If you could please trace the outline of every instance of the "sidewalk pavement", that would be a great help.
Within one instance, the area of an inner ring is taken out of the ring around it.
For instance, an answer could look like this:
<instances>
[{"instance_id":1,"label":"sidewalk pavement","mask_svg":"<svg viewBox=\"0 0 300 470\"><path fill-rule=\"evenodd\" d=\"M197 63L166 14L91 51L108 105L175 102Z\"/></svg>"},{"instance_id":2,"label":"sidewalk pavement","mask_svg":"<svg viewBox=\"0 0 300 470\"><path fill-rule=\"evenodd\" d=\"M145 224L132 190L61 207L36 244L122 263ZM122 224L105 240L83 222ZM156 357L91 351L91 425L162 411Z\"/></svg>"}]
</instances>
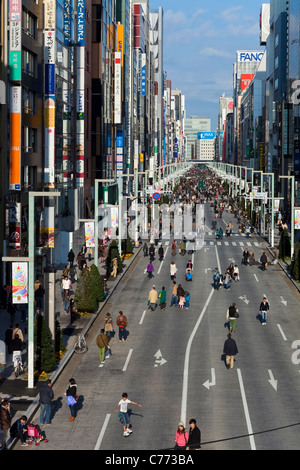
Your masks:
<instances>
[{"instance_id":1,"label":"sidewalk pavement","mask_svg":"<svg viewBox=\"0 0 300 470\"><path fill-rule=\"evenodd\" d=\"M55 310L63 335L63 341L66 348L66 352L58 367L50 376L52 383L57 379L61 371L65 366L73 353L73 346L77 339L78 334L82 332L85 333L92 324L110 297L112 293L141 249L141 247L134 247L134 253L129 259L123 261L124 267L122 272L115 278L111 276L107 282L108 293L104 301L99 304L98 312L87 317L80 317L71 324L70 314L65 314L62 302L60 280L62 276L62 271L67 263L56 266L55 299ZM12 354L7 354L5 370L2 376L3 380L0 386L0 399L7 399L11 402L12 423L22 415L26 415L29 420L34 413L38 405L38 396L40 388L44 385L44 381L37 381L34 389L29 389L27 379L24 374L17 378L15 377L12 359ZM11 322L10 316L5 309L0 309L0 340L5 340L5 333ZM15 316L14 323L19 323L21 329L23 333L25 343L27 343L26 321L22 321L22 315L20 311L17 311ZM106 270L105 263L99 262L99 270L102 280L106 275ZM22 356L23 364L26 360L27 352L25 348L22 352ZM74 293L76 289L76 281L72 286L71 297L74 297ZM87 265L93 264L93 257L90 262L87 259ZM80 272L77 268L78 276Z\"/></svg>"}]
</instances>

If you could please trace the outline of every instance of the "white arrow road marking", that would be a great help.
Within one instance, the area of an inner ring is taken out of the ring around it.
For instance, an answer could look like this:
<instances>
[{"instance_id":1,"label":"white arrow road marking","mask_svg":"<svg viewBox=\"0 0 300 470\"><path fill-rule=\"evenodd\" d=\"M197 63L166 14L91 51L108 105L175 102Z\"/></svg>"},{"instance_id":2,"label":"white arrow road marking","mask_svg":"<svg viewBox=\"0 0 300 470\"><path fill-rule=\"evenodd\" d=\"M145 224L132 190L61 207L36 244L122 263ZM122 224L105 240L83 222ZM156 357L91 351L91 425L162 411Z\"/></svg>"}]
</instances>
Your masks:
<instances>
[{"instance_id":1,"label":"white arrow road marking","mask_svg":"<svg viewBox=\"0 0 300 470\"><path fill-rule=\"evenodd\" d=\"M203 385L204 386L209 390L211 386L215 386L216 384L216 380L215 369L213 368L212 367L211 372L212 377L211 381L207 380Z\"/></svg>"},{"instance_id":2,"label":"white arrow road marking","mask_svg":"<svg viewBox=\"0 0 300 470\"><path fill-rule=\"evenodd\" d=\"M276 392L277 390L277 385L278 381L274 379L274 378L273 374L271 370L268 370L270 378L270 380L268 380L269 382L275 390Z\"/></svg>"},{"instance_id":3,"label":"white arrow road marking","mask_svg":"<svg viewBox=\"0 0 300 470\"><path fill-rule=\"evenodd\" d=\"M158 350L154 356L156 359L154 366L155 367L161 366L162 365L166 363L167 362L164 358L163 360L162 354L160 350Z\"/></svg>"},{"instance_id":4,"label":"white arrow road marking","mask_svg":"<svg viewBox=\"0 0 300 470\"><path fill-rule=\"evenodd\" d=\"M241 296L238 298L242 300L248 305L250 301L248 300L246 295L242 295L244 296Z\"/></svg>"},{"instance_id":5,"label":"white arrow road marking","mask_svg":"<svg viewBox=\"0 0 300 470\"><path fill-rule=\"evenodd\" d=\"M286 306L287 305L287 301L285 300L284 299L281 295L280 300L281 298L281 303L282 303Z\"/></svg>"},{"instance_id":6,"label":"white arrow road marking","mask_svg":"<svg viewBox=\"0 0 300 470\"><path fill-rule=\"evenodd\" d=\"M160 264L157 274L160 274L161 269L164 262L165 257L169 248L169 245L166 249L165 253L164 254L164 258L160 263Z\"/></svg>"}]
</instances>

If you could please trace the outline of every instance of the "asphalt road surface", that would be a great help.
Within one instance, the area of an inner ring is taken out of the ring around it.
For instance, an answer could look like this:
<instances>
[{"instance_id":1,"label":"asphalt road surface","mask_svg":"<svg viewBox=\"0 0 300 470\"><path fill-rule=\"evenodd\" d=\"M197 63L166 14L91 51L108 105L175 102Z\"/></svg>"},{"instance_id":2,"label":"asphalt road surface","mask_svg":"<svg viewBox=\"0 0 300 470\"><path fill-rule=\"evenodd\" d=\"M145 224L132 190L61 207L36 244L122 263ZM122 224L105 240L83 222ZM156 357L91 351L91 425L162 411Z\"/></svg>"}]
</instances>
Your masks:
<instances>
[{"instance_id":1,"label":"asphalt road surface","mask_svg":"<svg viewBox=\"0 0 300 470\"><path fill-rule=\"evenodd\" d=\"M253 249L258 260L267 244L259 237L249 238L237 233L236 219L225 211L224 220L218 218L218 226L222 226L225 234L225 222L234 221L234 232L230 238L217 241L210 228L213 216L208 203L205 208L206 224L205 243L202 249L193 254L171 256L171 241L162 241L166 257L160 262L157 255L154 263L155 271L153 280L148 280L145 270L148 260L141 251L105 307L104 314L109 311L113 317L116 334L111 343L112 355L100 368L95 340L98 332L95 328L90 335L91 346L75 368L68 370L69 376L74 376L77 382L80 404L76 420L72 423L68 422L69 413L62 391L51 425L46 430L49 441L46 445L31 449L133 450L150 450L156 452L173 448L176 429L181 419L188 425L189 418L195 418L202 434L202 450L299 450L300 434L300 353L297 348L300 344L300 295L278 266L271 266L264 273L257 264L251 267L241 265L243 248ZM233 369L227 370L223 355L223 344L227 337L226 310L232 302L236 302L240 315L234 336L239 350ZM216 266L224 273L230 262L238 263L240 271L240 281L232 284L231 290L214 291L212 285L212 271ZM172 284L169 271L172 259L178 267L177 284L181 283L191 294L190 309L170 307ZM132 433L129 437L123 437L123 429L115 409L123 392L127 392L129 399L142 404L142 408L130 404ZM148 293L154 283L158 292L164 285L167 291L167 309L153 312L147 308ZM118 329L115 322L120 309L128 318L129 337L125 343L118 341ZM261 325L258 315L260 302L266 294L271 310L266 326ZM193 282L185 282L185 266L190 258L194 263Z\"/></svg>"}]
</instances>

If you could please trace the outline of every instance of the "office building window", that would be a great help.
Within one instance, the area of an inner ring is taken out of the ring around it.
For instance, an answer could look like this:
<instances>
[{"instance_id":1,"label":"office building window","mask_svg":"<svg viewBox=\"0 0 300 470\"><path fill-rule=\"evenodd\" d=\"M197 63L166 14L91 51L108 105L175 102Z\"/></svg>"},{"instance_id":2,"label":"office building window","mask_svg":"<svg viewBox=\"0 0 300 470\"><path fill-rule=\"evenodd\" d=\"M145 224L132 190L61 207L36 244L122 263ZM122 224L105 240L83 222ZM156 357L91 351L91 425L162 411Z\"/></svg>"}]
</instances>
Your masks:
<instances>
[{"instance_id":1,"label":"office building window","mask_svg":"<svg viewBox=\"0 0 300 470\"><path fill-rule=\"evenodd\" d=\"M28 75L35 77L36 75L36 55L29 51L25 49L23 49L22 54L22 71Z\"/></svg>"},{"instance_id":2,"label":"office building window","mask_svg":"<svg viewBox=\"0 0 300 470\"><path fill-rule=\"evenodd\" d=\"M22 15L22 28L25 33L26 34L32 38L36 38L37 22L37 18L29 11L24 7L23 6Z\"/></svg>"}]
</instances>

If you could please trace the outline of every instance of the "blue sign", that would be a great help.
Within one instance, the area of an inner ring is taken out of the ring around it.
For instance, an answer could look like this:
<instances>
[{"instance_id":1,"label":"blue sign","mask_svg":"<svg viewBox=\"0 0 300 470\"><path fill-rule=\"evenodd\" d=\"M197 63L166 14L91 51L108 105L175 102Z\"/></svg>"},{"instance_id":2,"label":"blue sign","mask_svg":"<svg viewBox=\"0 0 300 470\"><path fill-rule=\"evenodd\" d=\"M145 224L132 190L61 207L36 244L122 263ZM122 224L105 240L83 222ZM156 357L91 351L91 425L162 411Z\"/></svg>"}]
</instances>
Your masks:
<instances>
[{"instance_id":1,"label":"blue sign","mask_svg":"<svg viewBox=\"0 0 300 470\"><path fill-rule=\"evenodd\" d=\"M214 140L216 136L216 133L214 132L199 132L197 135L197 139L202 140L202 139L209 140Z\"/></svg>"},{"instance_id":2,"label":"blue sign","mask_svg":"<svg viewBox=\"0 0 300 470\"><path fill-rule=\"evenodd\" d=\"M156 192L157 193L153 193L152 197L154 201L159 201L161 196L160 193Z\"/></svg>"},{"instance_id":3,"label":"blue sign","mask_svg":"<svg viewBox=\"0 0 300 470\"><path fill-rule=\"evenodd\" d=\"M146 66L145 64L142 68L141 73L141 94L142 96L146 96Z\"/></svg>"},{"instance_id":4,"label":"blue sign","mask_svg":"<svg viewBox=\"0 0 300 470\"><path fill-rule=\"evenodd\" d=\"M77 3L77 46L85 46L85 0L78 0Z\"/></svg>"}]
</instances>

